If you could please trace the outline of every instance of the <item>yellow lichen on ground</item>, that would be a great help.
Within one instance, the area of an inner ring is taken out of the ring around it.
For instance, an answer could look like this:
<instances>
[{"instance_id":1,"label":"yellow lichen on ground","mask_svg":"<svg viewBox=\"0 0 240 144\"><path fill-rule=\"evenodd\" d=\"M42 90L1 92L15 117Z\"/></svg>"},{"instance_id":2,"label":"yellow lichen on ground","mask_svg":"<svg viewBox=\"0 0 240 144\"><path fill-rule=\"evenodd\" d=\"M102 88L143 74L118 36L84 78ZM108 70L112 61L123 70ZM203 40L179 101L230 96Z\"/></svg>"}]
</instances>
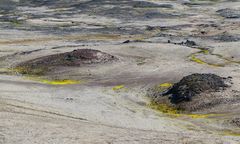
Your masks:
<instances>
[{"instance_id":1,"label":"yellow lichen on ground","mask_svg":"<svg viewBox=\"0 0 240 144\"><path fill-rule=\"evenodd\" d=\"M23 73L27 70L25 68L21 67L17 67L13 68L8 70L10 70L17 73Z\"/></svg>"},{"instance_id":2,"label":"yellow lichen on ground","mask_svg":"<svg viewBox=\"0 0 240 144\"><path fill-rule=\"evenodd\" d=\"M208 63L196 57L196 54L195 54L191 55L191 56L190 60L200 64L204 64L209 66L218 67L222 67L225 65L223 64L216 64Z\"/></svg>"},{"instance_id":3,"label":"yellow lichen on ground","mask_svg":"<svg viewBox=\"0 0 240 144\"><path fill-rule=\"evenodd\" d=\"M191 61L193 61L200 64L207 64L207 63L200 59L195 56L197 55L191 55Z\"/></svg>"},{"instance_id":4,"label":"yellow lichen on ground","mask_svg":"<svg viewBox=\"0 0 240 144\"><path fill-rule=\"evenodd\" d=\"M163 87L168 88L174 85L171 83L163 83L158 85L160 86L158 87Z\"/></svg>"},{"instance_id":5,"label":"yellow lichen on ground","mask_svg":"<svg viewBox=\"0 0 240 144\"><path fill-rule=\"evenodd\" d=\"M201 51L194 53L191 55L190 56L190 60L200 64L209 64L200 59L195 56L198 54L202 54L206 55L209 54L209 50L202 49Z\"/></svg>"},{"instance_id":6,"label":"yellow lichen on ground","mask_svg":"<svg viewBox=\"0 0 240 144\"><path fill-rule=\"evenodd\" d=\"M35 75L36 77L36 75L40 76L38 75L43 75L48 71L47 67L43 67L32 69L28 67L17 66L19 67L12 68L11 71L19 74L28 75L32 75L30 76Z\"/></svg>"},{"instance_id":7,"label":"yellow lichen on ground","mask_svg":"<svg viewBox=\"0 0 240 144\"><path fill-rule=\"evenodd\" d=\"M65 85L80 84L81 82L76 80L64 79L60 79L52 80L44 79L36 75L29 75L28 73L28 69L24 67L15 67L17 68L9 69L9 70L16 73L24 74L28 74L28 76L24 76L24 78L35 81L45 84L52 85ZM34 71L35 73L39 71L35 71L39 69L37 69ZM37 74L39 74L38 72Z\"/></svg>"},{"instance_id":8,"label":"yellow lichen on ground","mask_svg":"<svg viewBox=\"0 0 240 144\"><path fill-rule=\"evenodd\" d=\"M165 114L168 114L174 116L179 116L179 111L176 109L172 107L167 105L168 104L158 104L154 102L152 102L148 104L148 108L149 107L153 109L161 112Z\"/></svg>"},{"instance_id":9,"label":"yellow lichen on ground","mask_svg":"<svg viewBox=\"0 0 240 144\"><path fill-rule=\"evenodd\" d=\"M40 78L39 82L41 82L45 84L54 85L69 85L76 84L80 84L80 81L72 80L65 79L63 80L43 80L45 79L41 80Z\"/></svg>"},{"instance_id":10,"label":"yellow lichen on ground","mask_svg":"<svg viewBox=\"0 0 240 144\"><path fill-rule=\"evenodd\" d=\"M114 86L112 89L113 91L117 91L124 88L126 86L122 85L116 85L118 86Z\"/></svg>"},{"instance_id":11,"label":"yellow lichen on ground","mask_svg":"<svg viewBox=\"0 0 240 144\"><path fill-rule=\"evenodd\" d=\"M216 114L183 114L181 115L186 116L194 119L207 118L211 116L216 116Z\"/></svg>"},{"instance_id":12,"label":"yellow lichen on ground","mask_svg":"<svg viewBox=\"0 0 240 144\"><path fill-rule=\"evenodd\" d=\"M167 90L168 89L174 85L171 83L163 83L161 84L155 85L152 90L153 91L155 92L153 93L160 93Z\"/></svg>"},{"instance_id":13,"label":"yellow lichen on ground","mask_svg":"<svg viewBox=\"0 0 240 144\"><path fill-rule=\"evenodd\" d=\"M80 84L83 82L81 81L76 80L64 79L60 79L52 80L46 79L39 77L30 76L26 77L23 77L26 79L38 82L45 84L52 85L67 85Z\"/></svg>"},{"instance_id":14,"label":"yellow lichen on ground","mask_svg":"<svg viewBox=\"0 0 240 144\"><path fill-rule=\"evenodd\" d=\"M198 53L199 54L210 55L208 54L212 55L216 55L217 56L216 54L212 54L208 51L210 50L204 50L204 49L200 51L192 54L189 56L190 60L199 64L204 64L209 66L218 67L222 67L226 64L217 64L209 63L204 61L199 58L197 58ZM219 55L218 57L220 57Z\"/></svg>"},{"instance_id":15,"label":"yellow lichen on ground","mask_svg":"<svg viewBox=\"0 0 240 144\"><path fill-rule=\"evenodd\" d=\"M180 110L179 110L174 107L170 106L166 104L159 104L155 102L152 102L148 104L148 108L149 106L150 108L158 111L169 116L174 117L189 117L195 119L207 118L211 116L215 116L218 114L187 114L182 112L184 111Z\"/></svg>"},{"instance_id":16,"label":"yellow lichen on ground","mask_svg":"<svg viewBox=\"0 0 240 144\"><path fill-rule=\"evenodd\" d=\"M209 50L202 50L201 53L205 54L209 54Z\"/></svg>"},{"instance_id":17,"label":"yellow lichen on ground","mask_svg":"<svg viewBox=\"0 0 240 144\"><path fill-rule=\"evenodd\" d=\"M239 132L235 132L230 130L225 130L222 135L227 136L235 136L239 137L240 135L240 133Z\"/></svg>"}]
</instances>

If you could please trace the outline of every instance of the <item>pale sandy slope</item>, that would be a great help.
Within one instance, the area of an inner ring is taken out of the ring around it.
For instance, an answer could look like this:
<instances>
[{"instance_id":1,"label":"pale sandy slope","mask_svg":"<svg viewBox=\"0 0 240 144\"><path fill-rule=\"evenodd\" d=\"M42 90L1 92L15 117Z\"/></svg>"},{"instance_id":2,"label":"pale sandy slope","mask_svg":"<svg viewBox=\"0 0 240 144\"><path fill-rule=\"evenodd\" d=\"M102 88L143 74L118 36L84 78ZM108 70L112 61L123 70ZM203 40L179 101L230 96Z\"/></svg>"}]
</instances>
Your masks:
<instances>
[{"instance_id":1,"label":"pale sandy slope","mask_svg":"<svg viewBox=\"0 0 240 144\"><path fill-rule=\"evenodd\" d=\"M58 11L67 11L68 9L53 10L44 6L35 8L20 6L21 18L25 20L25 25L12 22L14 26L10 23L3 22L0 31L0 54L1 58L0 91L0 143L5 144L102 144L155 144L197 143L216 144L240 144L239 128L221 124L228 116L200 119L193 119L189 117L171 117L151 109L146 105L150 102L146 95L146 90L155 85L167 82L176 82L184 76L194 73L213 73L223 76L233 76L233 86L223 94L232 95L232 90L239 96L240 74L239 64L240 56L239 41L231 42L224 42L214 41L209 38L201 39L189 36L189 39L193 39L203 46L210 47L212 52L231 59L231 63L213 55L198 55L203 61L214 63L224 63L225 67L216 67L206 64L201 64L191 61L191 54L200 51L198 49L167 42L164 38L158 35L159 31L146 31L146 26L177 26L190 23L192 27L184 27L180 26L180 30L176 29L171 29L165 33L176 35L176 39L172 37L171 41L186 41L181 37L192 34L198 34L202 30L197 24L220 23L224 21L222 25L224 29L232 26L230 33L235 34L239 33L239 21L224 20L214 13L217 9L228 7L238 7L239 3L222 3L212 6L206 5L201 9L182 6L180 2L166 1L161 3L173 3L174 11L187 12L195 15L186 18L138 20L125 22L120 19L101 16L97 18L93 16L84 14L77 14L57 19L51 15ZM80 80L81 84L71 85L50 85L42 83L37 79L28 77L13 73L8 69L18 63L42 56L74 50L78 48L86 48L97 49L111 54L119 58L118 62L110 64L76 68L60 68L48 75L43 79L67 79ZM117 26L126 28L127 32L123 34L107 33L101 31L91 32L93 28ZM231 111L230 107L224 105L217 111L228 111L231 116L238 117L239 109ZM89 30L76 33L63 31L69 26L78 29L90 28ZM205 28L209 36L223 32L213 27ZM42 18L26 18L27 13L34 14L49 14ZM119 85L124 85L123 89L115 92L112 88ZM52 33L53 26L58 26L63 29ZM123 44L122 42L129 39L131 43ZM38 25L43 29L35 30ZM73 24L68 21L74 21L77 25ZM234 133L227 130L234 130Z\"/></svg>"}]
</instances>

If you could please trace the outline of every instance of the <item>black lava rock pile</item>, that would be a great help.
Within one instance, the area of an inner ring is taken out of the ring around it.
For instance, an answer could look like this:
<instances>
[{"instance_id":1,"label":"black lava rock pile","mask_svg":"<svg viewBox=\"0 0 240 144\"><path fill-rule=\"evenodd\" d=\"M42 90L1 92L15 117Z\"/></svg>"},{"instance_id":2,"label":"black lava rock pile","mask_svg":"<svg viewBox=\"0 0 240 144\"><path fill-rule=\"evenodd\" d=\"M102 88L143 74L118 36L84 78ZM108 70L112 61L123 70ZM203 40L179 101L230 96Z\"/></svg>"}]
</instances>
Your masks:
<instances>
[{"instance_id":1,"label":"black lava rock pile","mask_svg":"<svg viewBox=\"0 0 240 144\"><path fill-rule=\"evenodd\" d=\"M201 93L211 91L211 92L215 92L225 88L229 86L223 81L227 78L225 78L218 76L214 74L193 74L183 78L180 82L176 83L168 90L164 93L162 94L163 96L168 95L170 95L170 99L171 103L176 104L177 104L184 101L191 101L192 97L193 97Z\"/></svg>"}]
</instances>

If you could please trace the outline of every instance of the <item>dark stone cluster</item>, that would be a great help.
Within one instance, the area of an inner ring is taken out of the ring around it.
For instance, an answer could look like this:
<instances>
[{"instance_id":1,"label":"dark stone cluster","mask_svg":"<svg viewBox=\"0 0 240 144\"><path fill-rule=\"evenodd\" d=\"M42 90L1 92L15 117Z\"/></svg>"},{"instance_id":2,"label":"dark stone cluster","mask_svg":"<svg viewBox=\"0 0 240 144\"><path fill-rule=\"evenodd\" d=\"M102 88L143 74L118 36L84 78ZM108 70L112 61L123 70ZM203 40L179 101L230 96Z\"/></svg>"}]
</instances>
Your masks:
<instances>
[{"instance_id":1,"label":"dark stone cluster","mask_svg":"<svg viewBox=\"0 0 240 144\"><path fill-rule=\"evenodd\" d=\"M197 74L197 73L185 77L177 83L176 83L166 92L162 94L163 96L168 95L170 95L170 102L176 104L185 101L190 101L192 98L193 97L201 93L209 91L218 91L221 89L228 87L228 86L224 81L225 78L218 76L214 74Z\"/></svg>"}]
</instances>

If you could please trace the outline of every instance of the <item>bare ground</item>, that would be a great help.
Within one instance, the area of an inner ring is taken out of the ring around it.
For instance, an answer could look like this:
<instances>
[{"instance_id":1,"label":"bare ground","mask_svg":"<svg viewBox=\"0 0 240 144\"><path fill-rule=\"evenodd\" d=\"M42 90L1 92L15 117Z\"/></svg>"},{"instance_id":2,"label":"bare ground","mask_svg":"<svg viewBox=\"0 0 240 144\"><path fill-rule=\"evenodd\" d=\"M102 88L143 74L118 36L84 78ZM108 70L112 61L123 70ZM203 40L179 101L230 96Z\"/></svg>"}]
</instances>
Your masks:
<instances>
[{"instance_id":1,"label":"bare ground","mask_svg":"<svg viewBox=\"0 0 240 144\"><path fill-rule=\"evenodd\" d=\"M4 144L61 143L65 144L94 143L118 144L124 143L171 143L216 143L236 144L240 143L240 129L230 121L239 117L239 103L235 101L230 104L221 103L212 108L195 113L177 116L154 110L149 107L150 100L146 95L147 89L163 83L175 83L184 77L193 73L213 73L223 77L231 76L233 84L230 88L223 92L212 95L227 99L233 98L238 99L239 95L240 79L239 19L235 16L240 7L239 1L193 1L185 3L181 1L164 1L146 0L141 2L131 1L104 1L72 0L71 2L61 1L42 1L21 0L17 1L0 1L0 24L0 86L1 90L0 97L0 143ZM119 59L111 63L88 65L82 67L61 65L41 76L20 74L16 67L21 63L47 56L72 51L76 49L93 49L102 51ZM216 11L228 8L234 9L233 17L229 11L228 17L224 17ZM187 39L195 43L186 43Z\"/></svg>"}]
</instances>

